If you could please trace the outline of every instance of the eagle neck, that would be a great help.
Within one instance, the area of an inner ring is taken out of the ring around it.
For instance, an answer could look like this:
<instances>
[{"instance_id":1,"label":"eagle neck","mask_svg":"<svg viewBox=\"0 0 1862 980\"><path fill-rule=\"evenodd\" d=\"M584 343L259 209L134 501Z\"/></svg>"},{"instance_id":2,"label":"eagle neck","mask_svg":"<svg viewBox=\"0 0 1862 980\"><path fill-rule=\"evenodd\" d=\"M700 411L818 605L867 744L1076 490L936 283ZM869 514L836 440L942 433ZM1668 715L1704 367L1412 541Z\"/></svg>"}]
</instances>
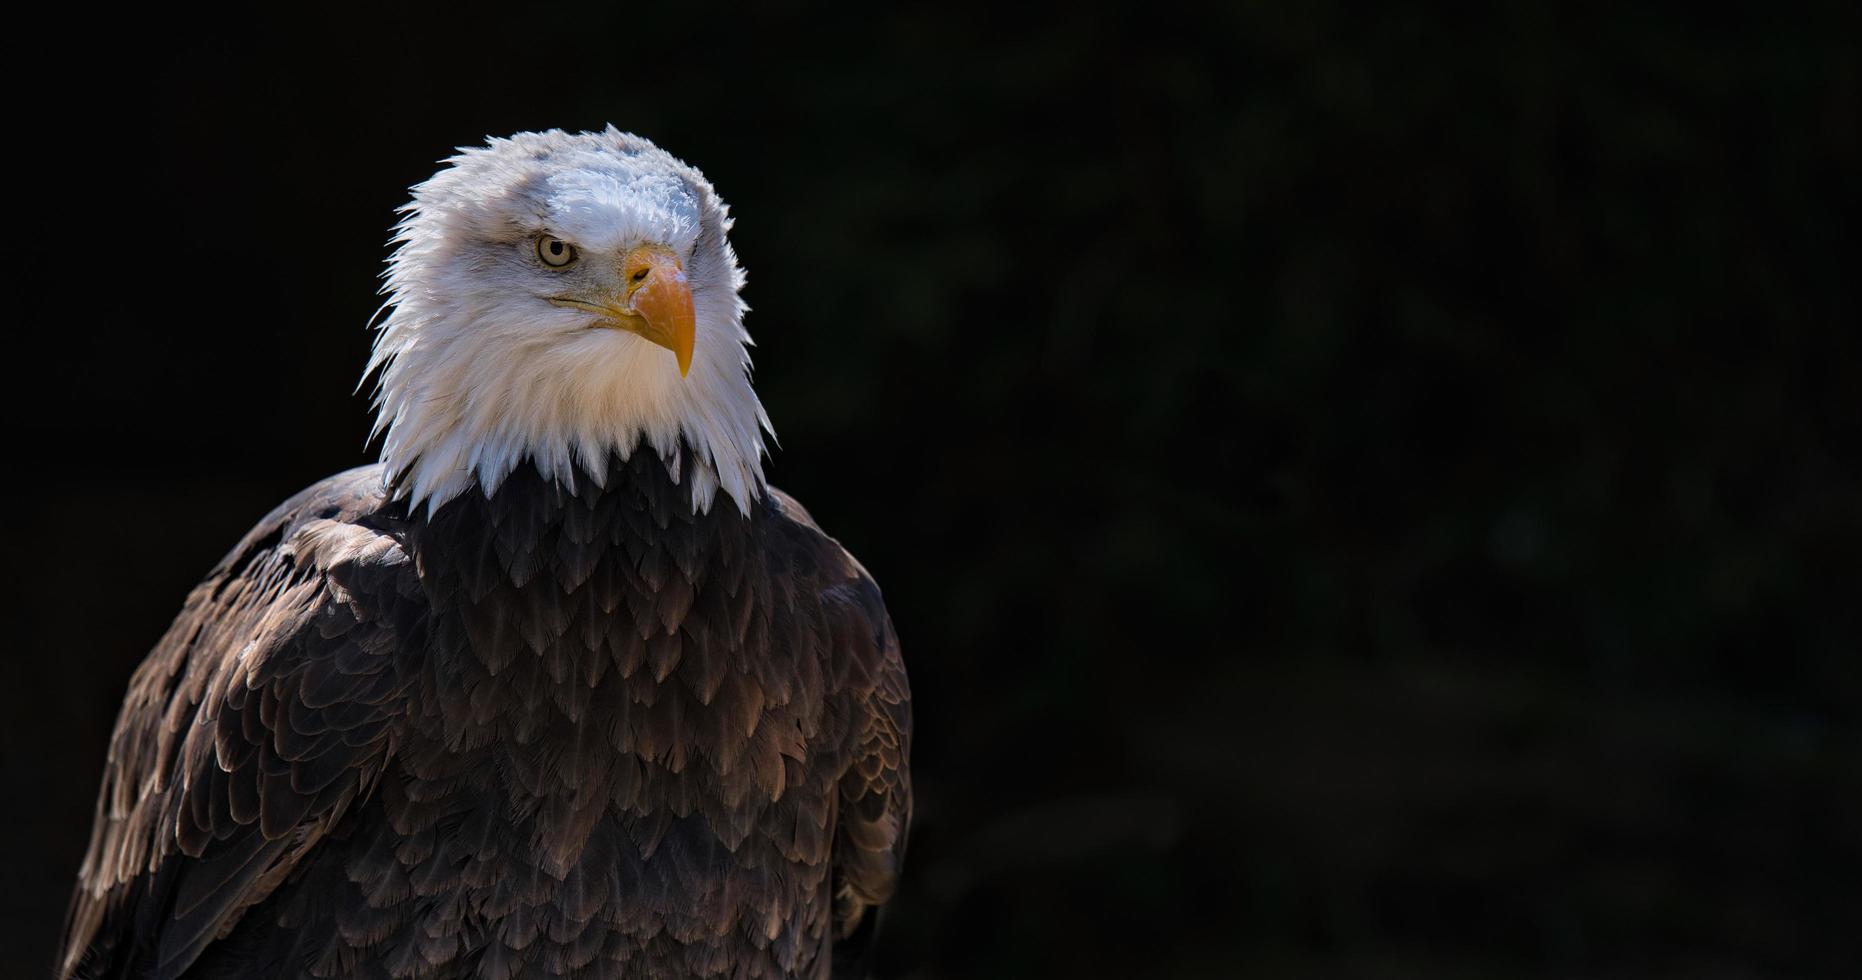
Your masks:
<instances>
[{"instance_id":1,"label":"eagle neck","mask_svg":"<svg viewBox=\"0 0 1862 980\"><path fill-rule=\"evenodd\" d=\"M708 594L737 594L762 508L747 516L728 506L699 510L678 478L679 460L639 447L628 456L613 455L600 478L581 470L565 483L525 460L493 492L464 492L429 515L411 512L409 541L432 609L433 659L441 686L471 688L491 680L533 693L531 698L502 699L504 735L526 739L539 721L524 716L580 718L591 692L611 673L633 686L662 683L677 670L693 635L706 632L710 606L696 601Z\"/></svg>"}]
</instances>

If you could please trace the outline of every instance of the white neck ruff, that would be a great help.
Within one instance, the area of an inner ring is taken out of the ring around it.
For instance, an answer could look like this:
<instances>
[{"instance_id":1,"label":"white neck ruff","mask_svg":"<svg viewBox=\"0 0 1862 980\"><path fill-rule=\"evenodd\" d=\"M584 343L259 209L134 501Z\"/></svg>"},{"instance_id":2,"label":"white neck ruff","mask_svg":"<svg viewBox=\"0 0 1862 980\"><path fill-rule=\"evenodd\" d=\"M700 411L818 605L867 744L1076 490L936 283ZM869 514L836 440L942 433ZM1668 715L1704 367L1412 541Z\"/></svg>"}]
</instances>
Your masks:
<instances>
[{"instance_id":1,"label":"white neck ruff","mask_svg":"<svg viewBox=\"0 0 1862 980\"><path fill-rule=\"evenodd\" d=\"M629 333L601 329L570 338L532 332L529 324L492 321L439 298L448 293L415 288L403 274L415 265L411 241L397 255L389 280L393 306L382 320L367 374L377 375L375 436L383 437L381 457L394 497L433 510L475 484L489 496L524 459L533 459L541 473L569 484L577 468L599 481L607 473L609 456L650 448L666 459L674 477L690 487L694 510L707 512L720 489L746 514L763 489L763 432L773 430L748 378L749 358L736 282L693 290L698 327L691 371L681 378L671 353ZM729 278L741 280L733 260Z\"/></svg>"}]
</instances>

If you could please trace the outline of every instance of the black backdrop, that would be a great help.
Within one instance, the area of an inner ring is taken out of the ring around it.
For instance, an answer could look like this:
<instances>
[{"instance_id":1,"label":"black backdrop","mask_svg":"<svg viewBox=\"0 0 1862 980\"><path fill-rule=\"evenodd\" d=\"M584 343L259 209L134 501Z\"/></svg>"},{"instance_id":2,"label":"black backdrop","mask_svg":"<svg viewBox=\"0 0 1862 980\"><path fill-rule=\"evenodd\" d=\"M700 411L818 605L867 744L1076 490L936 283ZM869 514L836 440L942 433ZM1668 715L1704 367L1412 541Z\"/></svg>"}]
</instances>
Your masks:
<instances>
[{"instance_id":1,"label":"black backdrop","mask_svg":"<svg viewBox=\"0 0 1862 980\"><path fill-rule=\"evenodd\" d=\"M551 6L511 19L231 25L102 17L9 37L6 439L3 970L42 973L83 845L107 736L127 675L201 573L271 505L316 478L371 459L359 376L391 210L452 146L519 129L618 123L703 167L737 211L761 392L782 437L771 470L885 585L916 687L919 811L907 880L885 930L886 976L1840 976L1857 968L1862 942L1862 738L1856 557L1862 542L1862 340L1857 323L1858 23L1837 4L1724 18L1621 9L1593 15L1524 3L1437 14L1396 4L1351 15L1328 4L867 13L782 4L759 9Z\"/></svg>"}]
</instances>

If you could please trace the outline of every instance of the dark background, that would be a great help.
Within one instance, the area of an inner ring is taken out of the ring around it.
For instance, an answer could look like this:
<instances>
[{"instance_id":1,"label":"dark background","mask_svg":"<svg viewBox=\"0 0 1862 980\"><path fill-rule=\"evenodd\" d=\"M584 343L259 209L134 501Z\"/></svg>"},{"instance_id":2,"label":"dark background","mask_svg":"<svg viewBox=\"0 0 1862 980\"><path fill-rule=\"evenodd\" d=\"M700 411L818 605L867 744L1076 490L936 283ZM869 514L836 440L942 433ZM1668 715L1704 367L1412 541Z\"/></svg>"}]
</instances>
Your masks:
<instances>
[{"instance_id":1,"label":"dark background","mask_svg":"<svg viewBox=\"0 0 1862 980\"><path fill-rule=\"evenodd\" d=\"M782 3L749 13L718 8L541 6L519 19L228 25L94 16L9 38L5 547L6 613L0 970L42 974L84 844L108 733L128 675L199 577L268 508L304 484L373 458L359 378L392 211L452 146L521 129L621 125L703 167L738 214L759 388L782 437L771 469L886 587L916 687L918 812L908 873L886 928L883 974L895 977L1732 977L1854 975L1862 960L1862 670L1856 566L1862 528L1862 337L1857 330L1858 22L1846 4L1709 15L1508 3L1443 13L1316 4L867 13Z\"/></svg>"}]
</instances>

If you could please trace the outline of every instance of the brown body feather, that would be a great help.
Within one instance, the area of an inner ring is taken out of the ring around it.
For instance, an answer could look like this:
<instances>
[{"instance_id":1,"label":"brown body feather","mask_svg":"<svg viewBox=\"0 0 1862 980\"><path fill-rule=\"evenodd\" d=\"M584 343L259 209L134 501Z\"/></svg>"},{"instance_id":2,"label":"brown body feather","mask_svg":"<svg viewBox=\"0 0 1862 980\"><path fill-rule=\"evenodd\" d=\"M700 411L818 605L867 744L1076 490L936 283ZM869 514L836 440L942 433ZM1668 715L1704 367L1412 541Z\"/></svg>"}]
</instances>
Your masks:
<instances>
[{"instance_id":1,"label":"brown body feather","mask_svg":"<svg viewBox=\"0 0 1862 980\"><path fill-rule=\"evenodd\" d=\"M62 974L74 977L825 977L850 938L864 940L898 873L909 814L909 692L892 630L873 580L789 498L771 490L744 516L728 504L697 514L664 462L644 450L568 487L522 466L491 496L469 491L428 516L385 500L377 468L352 471L307 490L268 517L213 571L133 679L111 748L92 840L68 923Z\"/></svg>"}]
</instances>

